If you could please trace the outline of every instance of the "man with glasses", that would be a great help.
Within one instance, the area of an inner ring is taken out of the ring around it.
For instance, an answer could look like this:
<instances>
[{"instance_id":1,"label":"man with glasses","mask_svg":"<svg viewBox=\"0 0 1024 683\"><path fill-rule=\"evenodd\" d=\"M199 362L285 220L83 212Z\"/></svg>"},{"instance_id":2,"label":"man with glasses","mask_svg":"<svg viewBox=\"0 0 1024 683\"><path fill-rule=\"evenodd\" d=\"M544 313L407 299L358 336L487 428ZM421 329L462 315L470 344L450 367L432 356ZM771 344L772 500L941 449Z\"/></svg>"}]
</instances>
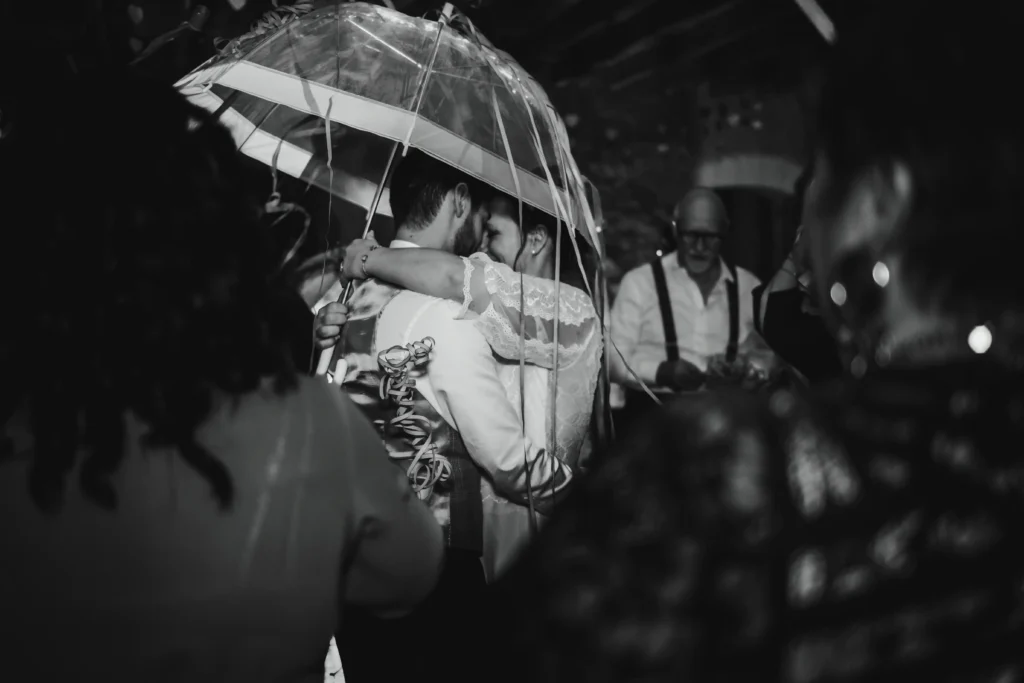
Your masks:
<instances>
[{"instance_id":1,"label":"man with glasses","mask_svg":"<svg viewBox=\"0 0 1024 683\"><path fill-rule=\"evenodd\" d=\"M641 380L655 395L698 390L705 385L709 362L719 359L734 360L738 349L754 328L752 291L761 283L750 271L727 264L721 256L722 242L728 236L729 223L722 199L710 189L694 188L674 208L673 222L678 249L624 275L612 310L610 337L615 346L609 351L612 380L626 387L628 416L647 411L652 404L637 380Z\"/></svg>"}]
</instances>

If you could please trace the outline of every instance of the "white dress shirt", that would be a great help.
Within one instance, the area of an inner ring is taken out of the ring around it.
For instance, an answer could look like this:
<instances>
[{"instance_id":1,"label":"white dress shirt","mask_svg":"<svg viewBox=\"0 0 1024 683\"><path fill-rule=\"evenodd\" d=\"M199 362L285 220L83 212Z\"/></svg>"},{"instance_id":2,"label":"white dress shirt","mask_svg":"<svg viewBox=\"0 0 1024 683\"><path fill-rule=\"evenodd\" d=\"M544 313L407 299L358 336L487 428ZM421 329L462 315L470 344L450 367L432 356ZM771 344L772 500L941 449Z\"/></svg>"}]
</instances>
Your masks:
<instances>
[{"instance_id":1,"label":"white dress shirt","mask_svg":"<svg viewBox=\"0 0 1024 683\"><path fill-rule=\"evenodd\" d=\"M621 383L635 385L631 374L623 365L623 358L644 383L654 389L657 367L667 359L664 328L651 265L644 265L629 272L624 276L612 308L610 324L610 337L616 348L609 349L612 377ZM733 273L723 262L720 277L706 302L697 284L679 263L676 251L661 257L675 326L680 358L689 361L702 370L706 370L709 357L726 351L729 337L729 307L726 283L733 279ZM745 269L736 267L739 327L737 342L742 343L754 328L753 291L760 283L757 277Z\"/></svg>"},{"instance_id":2,"label":"white dress shirt","mask_svg":"<svg viewBox=\"0 0 1024 683\"><path fill-rule=\"evenodd\" d=\"M510 498L522 500L527 493L526 459L534 463L531 480L535 496L552 493L550 483L561 473L559 490L571 481L571 469L546 450L544 441L525 436L522 423L499 376L498 364L487 342L470 317L459 319L461 308L457 303L409 291L402 291L381 312L376 331L375 352L431 337L435 343L425 374L416 379L416 389L461 436L470 456L484 472L498 493ZM389 248L418 248L412 243L394 239Z\"/></svg>"}]
</instances>

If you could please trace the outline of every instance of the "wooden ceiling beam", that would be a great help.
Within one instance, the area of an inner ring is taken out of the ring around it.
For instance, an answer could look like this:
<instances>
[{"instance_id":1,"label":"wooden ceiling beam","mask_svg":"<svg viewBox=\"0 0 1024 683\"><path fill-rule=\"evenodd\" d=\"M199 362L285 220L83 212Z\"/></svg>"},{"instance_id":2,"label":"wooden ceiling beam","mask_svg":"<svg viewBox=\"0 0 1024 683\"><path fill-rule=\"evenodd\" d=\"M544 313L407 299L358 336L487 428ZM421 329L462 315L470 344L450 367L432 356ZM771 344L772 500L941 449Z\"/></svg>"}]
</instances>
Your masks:
<instances>
[{"instance_id":1,"label":"wooden ceiling beam","mask_svg":"<svg viewBox=\"0 0 1024 683\"><path fill-rule=\"evenodd\" d=\"M803 66L802 50L780 49L779 43L761 35L746 43L742 52L719 52L705 55L700 64L700 68L719 84L742 85L757 83L781 86L800 81L804 70Z\"/></svg>"},{"instance_id":2,"label":"wooden ceiling beam","mask_svg":"<svg viewBox=\"0 0 1024 683\"><path fill-rule=\"evenodd\" d=\"M742 0L730 0L697 15L678 21L656 31L634 43L610 58L601 62L598 66L611 66L660 43L665 37L687 33L734 10L741 4Z\"/></svg>"},{"instance_id":3,"label":"wooden ceiling beam","mask_svg":"<svg viewBox=\"0 0 1024 683\"><path fill-rule=\"evenodd\" d=\"M599 65L616 63L643 53L668 36L679 35L713 20L724 18L748 1L736 0L725 4L712 0L702 0L697 7L687 2L664 0L651 6L628 21L600 30L592 30L586 40L580 41L567 54L572 58L561 60L554 68L557 78L571 77L590 70Z\"/></svg>"}]
</instances>

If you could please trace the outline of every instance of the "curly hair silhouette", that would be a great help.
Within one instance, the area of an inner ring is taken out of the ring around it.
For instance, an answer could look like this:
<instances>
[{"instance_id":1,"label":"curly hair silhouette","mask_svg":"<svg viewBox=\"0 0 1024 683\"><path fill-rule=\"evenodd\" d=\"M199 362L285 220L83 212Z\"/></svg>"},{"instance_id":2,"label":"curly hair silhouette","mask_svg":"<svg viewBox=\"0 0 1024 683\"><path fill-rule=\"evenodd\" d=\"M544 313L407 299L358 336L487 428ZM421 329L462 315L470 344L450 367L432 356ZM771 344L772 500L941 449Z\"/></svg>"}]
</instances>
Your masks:
<instances>
[{"instance_id":1,"label":"curly hair silhouette","mask_svg":"<svg viewBox=\"0 0 1024 683\"><path fill-rule=\"evenodd\" d=\"M49 271L34 293L39 303L22 308L21 365L30 369L26 389L35 441L28 482L34 502L46 512L59 510L70 474L76 472L83 495L102 508L115 509L118 501L113 478L125 455L126 415L133 414L149 427L146 445L176 447L182 459L208 482L222 509L230 506L234 492L231 475L220 461L197 442L194 434L218 403L248 394L270 379L278 393L295 386L296 379L283 306L289 294L273 277L276 255L261 220L261 208L230 134L207 113L188 103L172 89L125 73L86 78L59 92L60 102L39 101L26 118L3 163L14 170L15 195L35 208L33 231L19 237L28 253L46 254ZM38 179L54 176L55 160L66 180L58 187Z\"/></svg>"}]
</instances>

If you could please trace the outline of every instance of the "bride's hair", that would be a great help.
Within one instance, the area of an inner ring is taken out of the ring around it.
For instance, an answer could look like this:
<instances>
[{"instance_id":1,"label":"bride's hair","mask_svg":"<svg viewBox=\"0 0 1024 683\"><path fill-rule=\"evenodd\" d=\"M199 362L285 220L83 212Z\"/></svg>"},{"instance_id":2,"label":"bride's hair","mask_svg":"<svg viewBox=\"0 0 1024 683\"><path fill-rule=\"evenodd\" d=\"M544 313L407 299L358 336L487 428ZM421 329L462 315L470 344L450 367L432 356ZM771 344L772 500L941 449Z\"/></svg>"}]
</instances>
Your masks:
<instances>
[{"instance_id":1,"label":"bride's hair","mask_svg":"<svg viewBox=\"0 0 1024 683\"><path fill-rule=\"evenodd\" d=\"M594 272L596 267L593 250L578 230L573 241L570 236L571 228L563 221L558 221L553 217L539 210L524 207L524 226L541 227L553 245L558 245L559 230L561 234L559 280L587 292L586 281L593 281ZM580 261L585 269L580 271ZM575 249L579 248L579 260ZM576 244L576 248L572 245L574 240Z\"/></svg>"}]
</instances>

